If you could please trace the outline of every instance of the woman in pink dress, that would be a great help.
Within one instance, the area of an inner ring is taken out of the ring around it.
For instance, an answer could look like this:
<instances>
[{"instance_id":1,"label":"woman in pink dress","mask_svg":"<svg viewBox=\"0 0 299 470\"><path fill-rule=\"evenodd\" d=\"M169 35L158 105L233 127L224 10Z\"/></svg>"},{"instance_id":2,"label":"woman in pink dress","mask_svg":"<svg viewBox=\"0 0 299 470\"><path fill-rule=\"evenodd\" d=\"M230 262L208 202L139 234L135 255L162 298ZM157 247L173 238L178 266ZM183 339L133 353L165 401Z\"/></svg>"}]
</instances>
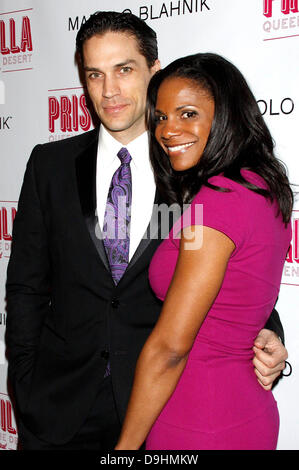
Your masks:
<instances>
[{"instance_id":1,"label":"woman in pink dress","mask_svg":"<svg viewBox=\"0 0 299 470\"><path fill-rule=\"evenodd\" d=\"M284 167L274 155L272 139L253 96L240 72L229 62L216 54L198 54L177 60L153 77L148 92L148 123L151 136L151 158L159 192L169 204L190 205L157 250L150 265L149 278L153 291L164 303L160 318L145 345L138 360L133 388L122 432L116 449L138 449L146 438L147 450L276 449L280 418L272 391L264 389L257 383L252 362L254 339L267 320L277 299L284 261L291 238L290 220L293 198Z\"/></svg>"}]
</instances>

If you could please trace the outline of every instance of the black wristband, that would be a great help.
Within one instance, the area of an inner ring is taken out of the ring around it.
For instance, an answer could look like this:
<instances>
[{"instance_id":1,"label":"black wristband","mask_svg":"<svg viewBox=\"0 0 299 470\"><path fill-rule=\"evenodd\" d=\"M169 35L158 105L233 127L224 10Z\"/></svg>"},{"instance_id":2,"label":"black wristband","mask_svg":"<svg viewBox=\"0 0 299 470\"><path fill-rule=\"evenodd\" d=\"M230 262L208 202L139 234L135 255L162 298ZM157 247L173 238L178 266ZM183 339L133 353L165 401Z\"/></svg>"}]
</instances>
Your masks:
<instances>
[{"instance_id":1,"label":"black wristband","mask_svg":"<svg viewBox=\"0 0 299 470\"><path fill-rule=\"evenodd\" d=\"M285 361L286 366L288 365L290 370L289 371L287 374L283 373L283 370L282 372L282 376L287 377L291 375L292 373L292 368L291 364L287 361Z\"/></svg>"}]
</instances>

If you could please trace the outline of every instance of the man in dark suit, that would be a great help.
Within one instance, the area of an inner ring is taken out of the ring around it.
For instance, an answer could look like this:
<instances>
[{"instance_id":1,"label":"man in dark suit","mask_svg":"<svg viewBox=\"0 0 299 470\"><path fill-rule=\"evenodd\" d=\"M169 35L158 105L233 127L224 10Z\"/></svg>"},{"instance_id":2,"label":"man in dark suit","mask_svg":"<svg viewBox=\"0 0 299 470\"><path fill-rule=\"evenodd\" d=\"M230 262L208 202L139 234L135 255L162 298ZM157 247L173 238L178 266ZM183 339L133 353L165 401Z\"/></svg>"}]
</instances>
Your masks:
<instances>
[{"instance_id":1,"label":"man in dark suit","mask_svg":"<svg viewBox=\"0 0 299 470\"><path fill-rule=\"evenodd\" d=\"M135 15L101 12L92 16L81 28L77 37L77 49L82 60L88 92L102 124L99 128L64 141L36 146L28 161L13 230L13 241L7 279L7 340L10 378L19 414L19 436L22 449L112 449L116 442L129 398L137 358L158 317L161 305L150 289L148 281L148 265L161 239L156 230L151 229L151 239L143 236L150 224L154 201L159 202L149 162L145 115L146 90L151 77L160 67L155 33ZM273 332L263 329L256 343L258 349L255 359L256 374L264 387L269 387L284 366L286 350ZM112 209L120 221L120 206L115 207L114 193L120 191L125 200L125 224L125 237L113 244L107 235L111 227L108 215ZM268 326L282 336L278 314L274 311Z\"/></svg>"}]
</instances>

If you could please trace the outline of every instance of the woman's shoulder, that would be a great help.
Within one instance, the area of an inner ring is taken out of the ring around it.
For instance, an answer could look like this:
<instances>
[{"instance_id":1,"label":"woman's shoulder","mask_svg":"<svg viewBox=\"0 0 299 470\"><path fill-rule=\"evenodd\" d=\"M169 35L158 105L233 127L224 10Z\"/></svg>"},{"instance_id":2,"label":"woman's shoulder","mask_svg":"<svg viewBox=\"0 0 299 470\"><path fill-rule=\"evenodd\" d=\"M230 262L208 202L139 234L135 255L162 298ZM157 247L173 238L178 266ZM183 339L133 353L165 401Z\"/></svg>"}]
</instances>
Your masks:
<instances>
[{"instance_id":1,"label":"woman's shoulder","mask_svg":"<svg viewBox=\"0 0 299 470\"><path fill-rule=\"evenodd\" d=\"M205 198L210 199L219 198L223 199L223 195L227 195L227 198L231 199L246 198L251 198L255 199L256 197L265 199L264 197L243 185L243 184L221 174L212 176L208 180L208 185L203 185L197 194L195 195L194 200ZM256 173L250 170L242 169L241 174L246 181L261 189L267 189L267 184L263 177Z\"/></svg>"},{"instance_id":2,"label":"woman's shoulder","mask_svg":"<svg viewBox=\"0 0 299 470\"><path fill-rule=\"evenodd\" d=\"M194 197L192 201L192 206L196 206L200 204L208 210L213 212L218 217L224 217L224 214L231 219L232 213L237 220L239 213L242 218L247 214L249 215L257 211L261 213L268 212L270 207L272 206L271 210L277 210L276 204L272 205L267 197L253 190L248 188L242 184L227 177L221 174L211 177L208 181L209 185L203 185L199 191ZM267 185L264 179L259 175L249 170L241 170L241 174L246 181L261 189L267 189Z\"/></svg>"},{"instance_id":3,"label":"woman's shoulder","mask_svg":"<svg viewBox=\"0 0 299 470\"><path fill-rule=\"evenodd\" d=\"M208 182L213 185L218 186L229 189L235 189L236 191L240 190L242 191L243 189L248 190L243 184L236 181L223 175L224 174L220 174L212 177L208 179ZM241 174L244 179L248 182L262 189L267 189L267 184L263 177L256 173L251 170L245 169L241 169Z\"/></svg>"}]
</instances>

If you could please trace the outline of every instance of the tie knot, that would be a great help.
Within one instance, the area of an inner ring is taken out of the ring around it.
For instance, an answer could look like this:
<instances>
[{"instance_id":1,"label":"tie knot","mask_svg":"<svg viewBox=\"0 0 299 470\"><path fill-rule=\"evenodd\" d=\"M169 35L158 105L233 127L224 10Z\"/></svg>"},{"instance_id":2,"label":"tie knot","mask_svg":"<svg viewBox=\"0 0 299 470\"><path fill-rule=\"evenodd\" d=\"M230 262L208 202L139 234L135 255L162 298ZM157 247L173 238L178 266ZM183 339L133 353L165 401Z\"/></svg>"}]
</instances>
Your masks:
<instances>
[{"instance_id":1,"label":"tie knot","mask_svg":"<svg viewBox=\"0 0 299 470\"><path fill-rule=\"evenodd\" d=\"M121 164L127 163L131 163L130 162L132 158L128 150L124 147L120 149L120 150L117 154L117 155L121 162Z\"/></svg>"}]
</instances>

